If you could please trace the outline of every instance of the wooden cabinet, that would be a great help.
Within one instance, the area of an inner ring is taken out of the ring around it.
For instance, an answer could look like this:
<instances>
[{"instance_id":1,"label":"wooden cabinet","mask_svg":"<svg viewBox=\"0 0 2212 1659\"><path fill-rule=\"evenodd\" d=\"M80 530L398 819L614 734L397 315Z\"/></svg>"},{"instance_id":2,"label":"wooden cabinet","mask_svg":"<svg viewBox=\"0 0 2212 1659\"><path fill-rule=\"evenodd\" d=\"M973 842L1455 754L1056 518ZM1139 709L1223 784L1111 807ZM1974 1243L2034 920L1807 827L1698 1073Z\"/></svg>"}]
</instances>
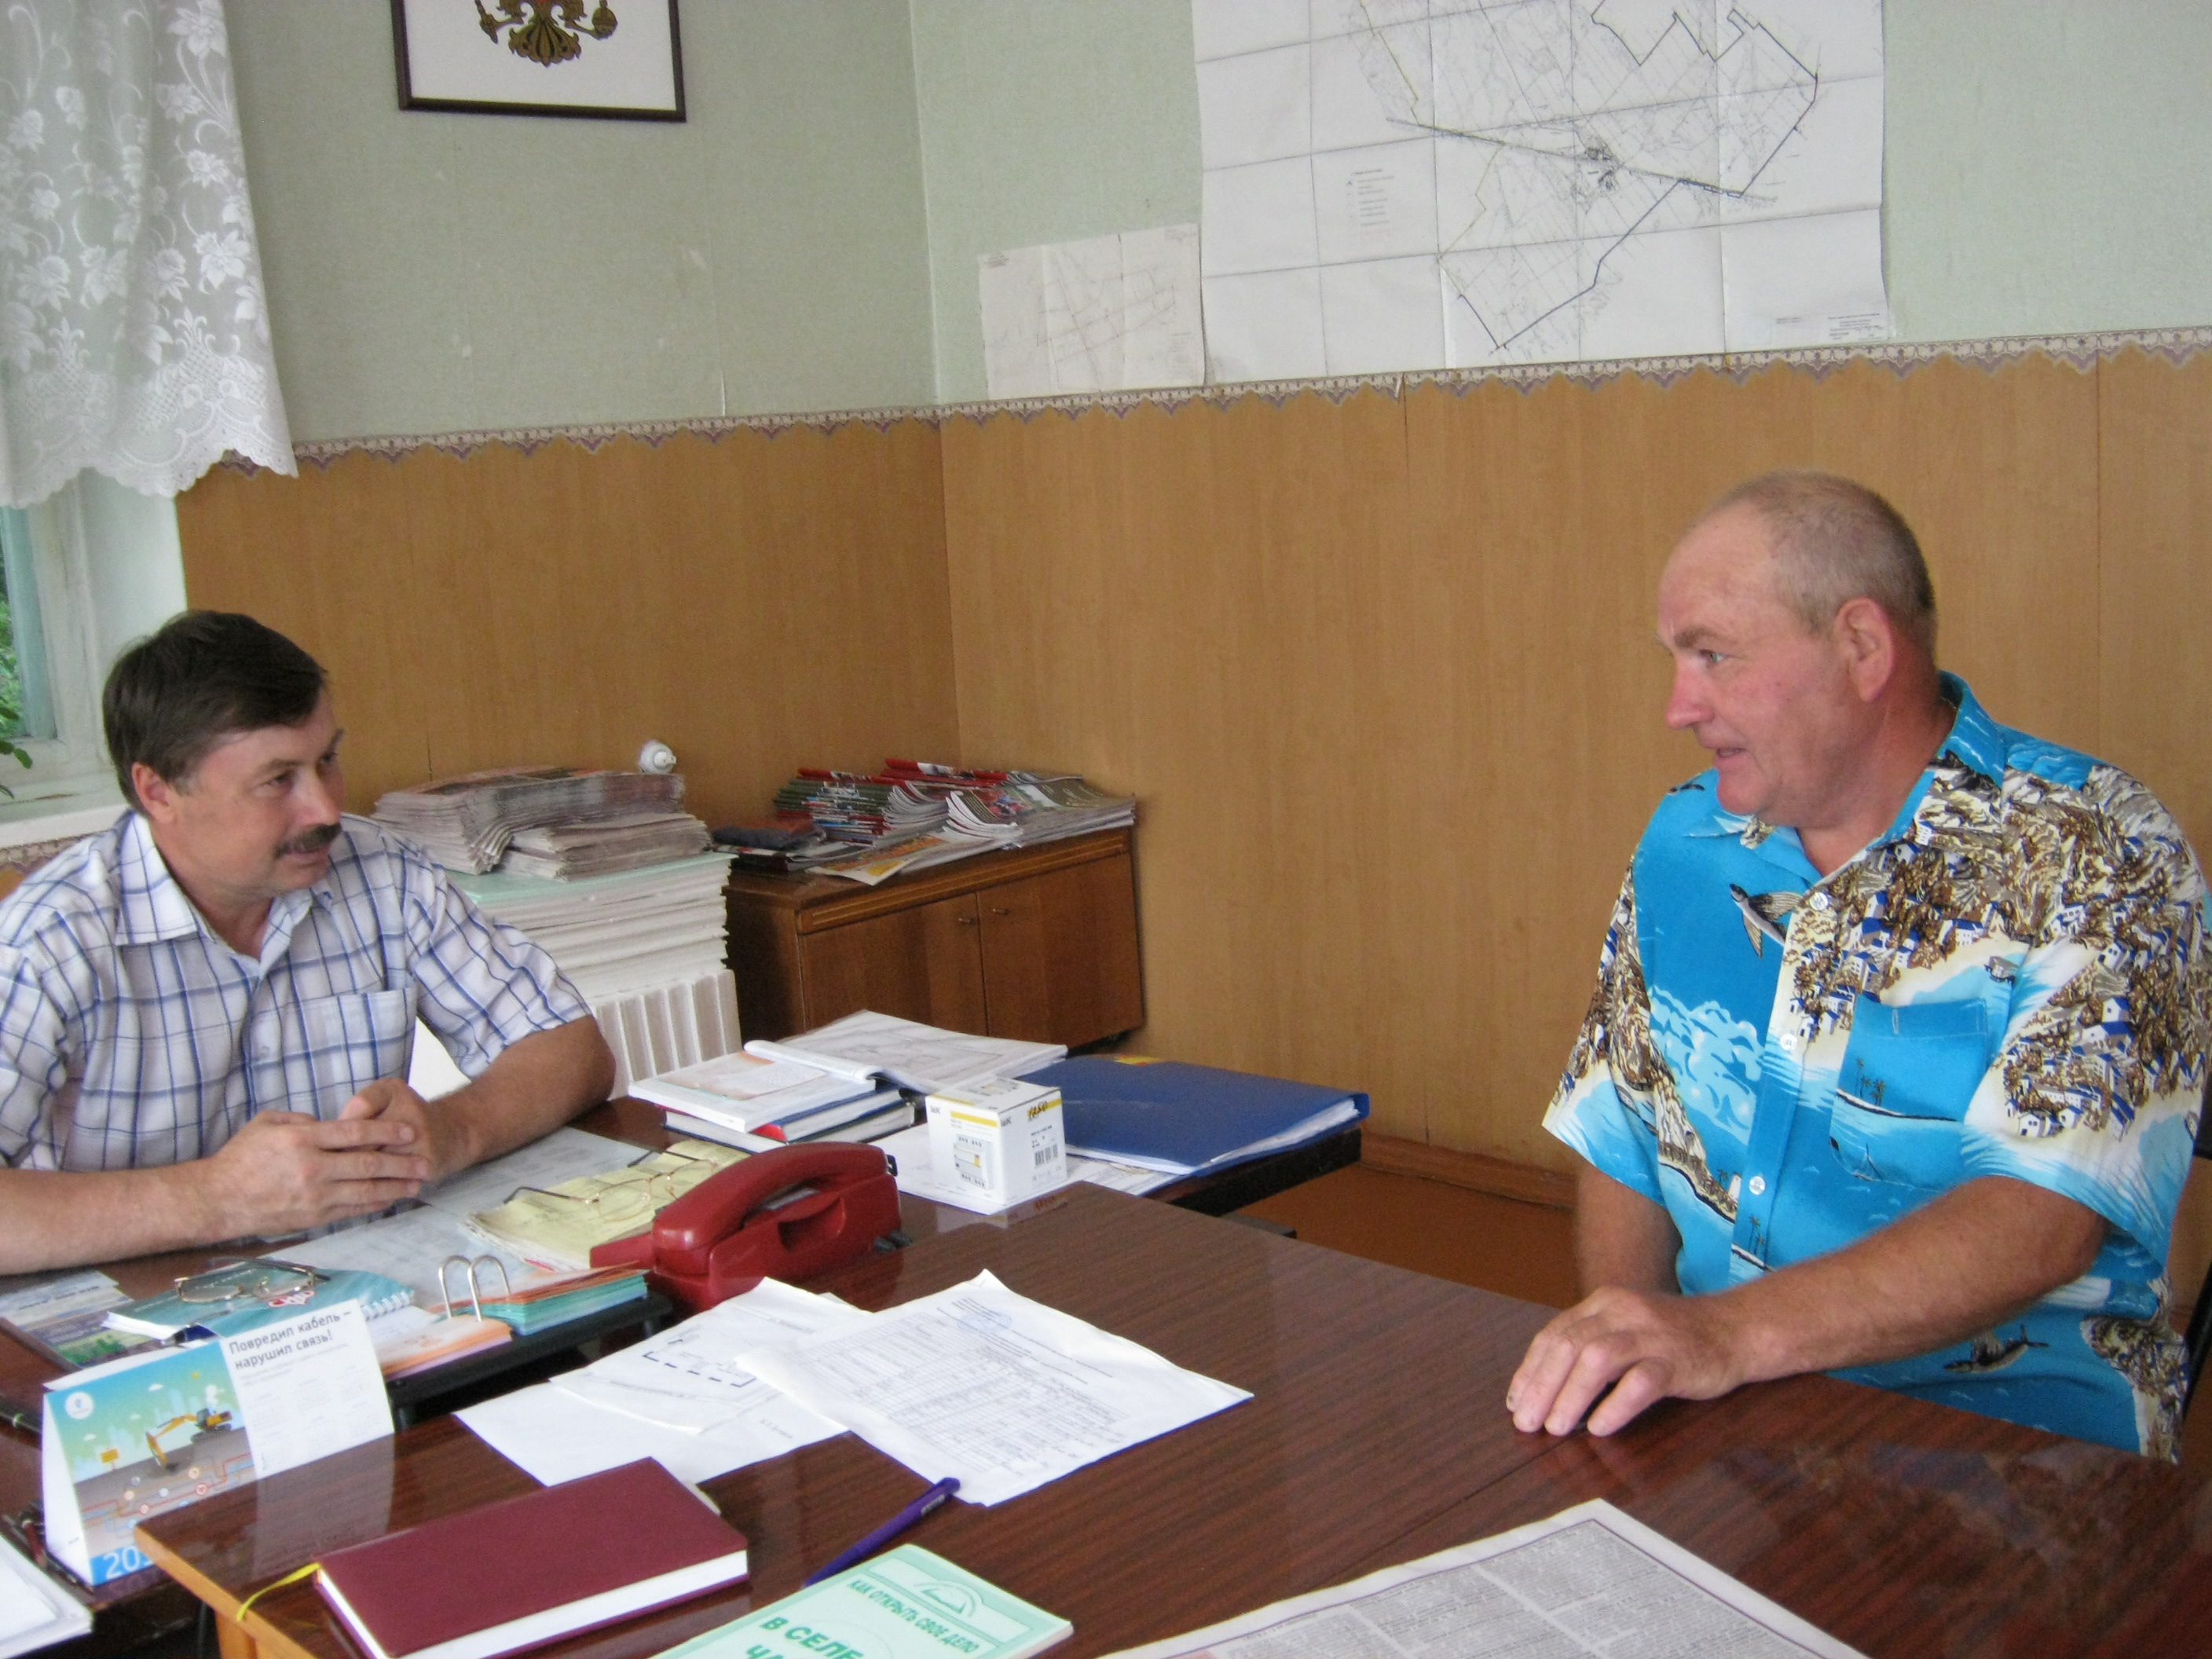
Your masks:
<instances>
[{"instance_id":1,"label":"wooden cabinet","mask_svg":"<svg viewBox=\"0 0 2212 1659\"><path fill-rule=\"evenodd\" d=\"M747 1039L789 1036L866 1008L955 1030L1078 1046L1134 1029L1143 1018L1130 832L1122 829L1011 852L986 854L866 889L839 878L738 873L729 886L729 934L742 1029Z\"/></svg>"}]
</instances>

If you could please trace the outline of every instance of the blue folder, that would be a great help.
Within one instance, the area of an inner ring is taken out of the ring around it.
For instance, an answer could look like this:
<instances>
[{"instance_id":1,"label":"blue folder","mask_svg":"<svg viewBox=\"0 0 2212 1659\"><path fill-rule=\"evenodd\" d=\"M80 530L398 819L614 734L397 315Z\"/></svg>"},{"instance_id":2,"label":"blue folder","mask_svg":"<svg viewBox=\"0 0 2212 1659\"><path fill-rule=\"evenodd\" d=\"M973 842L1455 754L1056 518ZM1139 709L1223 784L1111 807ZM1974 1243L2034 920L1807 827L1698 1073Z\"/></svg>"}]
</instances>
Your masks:
<instances>
[{"instance_id":1,"label":"blue folder","mask_svg":"<svg viewBox=\"0 0 2212 1659\"><path fill-rule=\"evenodd\" d=\"M1057 1062L1025 1075L1024 1081L1059 1087L1064 1101L1066 1140L1071 1152L1180 1174L1209 1171L1315 1140L1369 1115L1369 1100L1364 1093L1176 1061L1084 1056Z\"/></svg>"}]
</instances>

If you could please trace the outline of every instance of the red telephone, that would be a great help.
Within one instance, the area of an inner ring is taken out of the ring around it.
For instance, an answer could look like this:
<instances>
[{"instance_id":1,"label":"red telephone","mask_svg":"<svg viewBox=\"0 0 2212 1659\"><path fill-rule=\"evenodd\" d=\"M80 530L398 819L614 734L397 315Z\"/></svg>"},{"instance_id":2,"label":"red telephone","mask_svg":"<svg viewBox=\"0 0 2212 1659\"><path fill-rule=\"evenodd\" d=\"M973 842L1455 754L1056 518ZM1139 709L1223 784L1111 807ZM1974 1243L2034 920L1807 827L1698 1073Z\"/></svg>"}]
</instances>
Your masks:
<instances>
[{"instance_id":1,"label":"red telephone","mask_svg":"<svg viewBox=\"0 0 2212 1659\"><path fill-rule=\"evenodd\" d=\"M648 1231L594 1248L590 1265L644 1267L651 1285L696 1312L755 1287L763 1277L790 1280L825 1271L867 1253L880 1237L896 1232L901 1221L897 1189L884 1152L864 1143L789 1146L757 1154L714 1175L661 1210Z\"/></svg>"}]
</instances>

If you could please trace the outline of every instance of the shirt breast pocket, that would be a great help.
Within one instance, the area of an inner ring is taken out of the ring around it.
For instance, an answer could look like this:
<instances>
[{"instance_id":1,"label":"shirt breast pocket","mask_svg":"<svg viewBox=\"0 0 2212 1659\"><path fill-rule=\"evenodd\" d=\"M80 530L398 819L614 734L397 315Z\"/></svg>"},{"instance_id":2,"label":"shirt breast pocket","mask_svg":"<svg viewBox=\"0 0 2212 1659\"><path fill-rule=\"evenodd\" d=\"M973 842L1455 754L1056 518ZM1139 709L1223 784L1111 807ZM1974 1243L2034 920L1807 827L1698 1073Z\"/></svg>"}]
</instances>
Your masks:
<instances>
[{"instance_id":1,"label":"shirt breast pocket","mask_svg":"<svg viewBox=\"0 0 2212 1659\"><path fill-rule=\"evenodd\" d=\"M304 1061L313 1092L312 1103L291 1102L294 1109L310 1110L325 1119L334 1117L362 1086L380 1078L405 1076L410 1063L415 1010L411 987L362 994L349 994L302 1001L298 1009L301 1042L295 1052Z\"/></svg>"},{"instance_id":2,"label":"shirt breast pocket","mask_svg":"<svg viewBox=\"0 0 2212 1659\"><path fill-rule=\"evenodd\" d=\"M1947 1190L1960 1182L1961 1121L1993 1056L2001 1026L1991 1008L1975 999L1888 1006L1869 996L1860 999L1838 1075L1830 1136L1832 1146L1847 1170L1856 1178L1934 1191Z\"/></svg>"}]
</instances>

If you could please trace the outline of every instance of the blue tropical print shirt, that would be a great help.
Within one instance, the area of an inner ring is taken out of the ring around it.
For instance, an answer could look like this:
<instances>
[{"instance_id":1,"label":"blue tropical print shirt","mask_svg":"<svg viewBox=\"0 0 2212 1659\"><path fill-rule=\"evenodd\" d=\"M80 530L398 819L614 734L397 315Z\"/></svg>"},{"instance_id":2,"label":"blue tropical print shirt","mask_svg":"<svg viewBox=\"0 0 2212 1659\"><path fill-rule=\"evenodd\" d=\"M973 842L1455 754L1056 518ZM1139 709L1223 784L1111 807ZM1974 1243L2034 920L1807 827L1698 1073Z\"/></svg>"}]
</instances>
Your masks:
<instances>
[{"instance_id":1,"label":"blue tropical print shirt","mask_svg":"<svg viewBox=\"0 0 2212 1659\"><path fill-rule=\"evenodd\" d=\"M1822 878L1793 830L1727 812L1711 771L1669 792L1637 848L1603 945L1597 990L1545 1125L1604 1174L1667 1207L1680 1236L1677 1279L1686 1294L1709 1293L1850 1244L1969 1179L2008 1176L2075 1199L2109 1223L2106 1241L2089 1273L1957 1347L1835 1375L2157 1457L2178 1457L2186 1357L2166 1318L2168 1237L2190 1162L2206 1073L2208 981L2204 879L2179 830L2152 794L2118 769L1997 725L1955 677L1943 677L1958 713L1950 735L1886 835Z\"/></svg>"}]
</instances>

